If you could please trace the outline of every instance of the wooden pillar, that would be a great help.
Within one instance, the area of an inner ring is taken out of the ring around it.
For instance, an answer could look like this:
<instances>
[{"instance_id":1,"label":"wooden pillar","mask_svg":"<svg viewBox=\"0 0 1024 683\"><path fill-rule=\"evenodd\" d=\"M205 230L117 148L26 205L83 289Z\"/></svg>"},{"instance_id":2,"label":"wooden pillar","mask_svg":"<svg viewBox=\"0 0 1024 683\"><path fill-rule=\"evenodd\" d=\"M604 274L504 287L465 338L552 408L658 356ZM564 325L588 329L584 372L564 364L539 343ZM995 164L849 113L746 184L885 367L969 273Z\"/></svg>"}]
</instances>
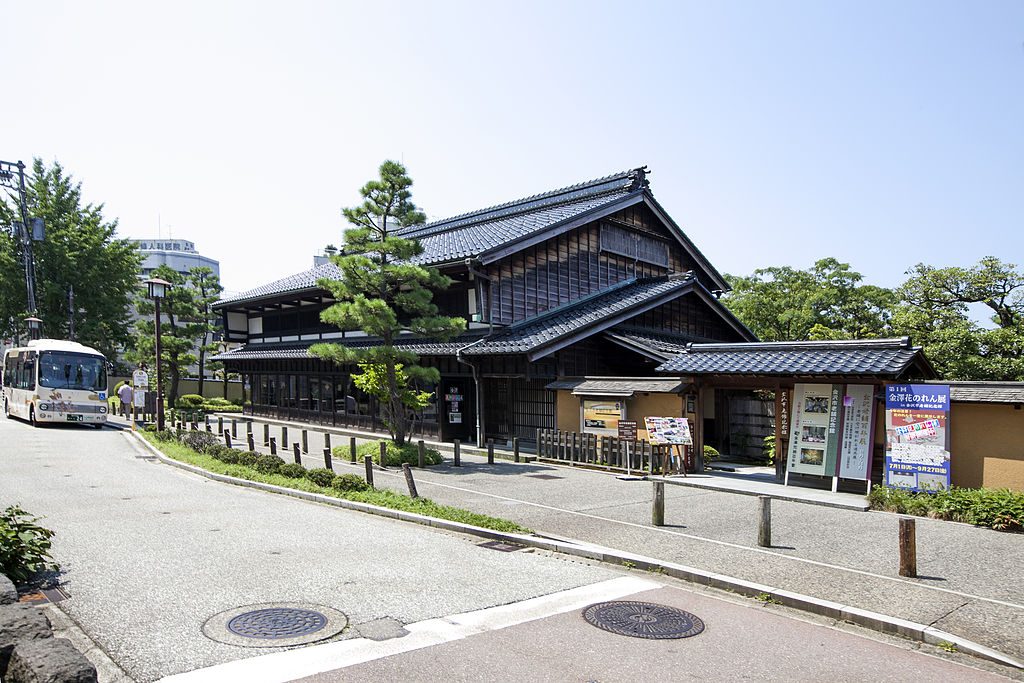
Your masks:
<instances>
[{"instance_id":1,"label":"wooden pillar","mask_svg":"<svg viewBox=\"0 0 1024 683\"><path fill-rule=\"evenodd\" d=\"M697 473L704 473L704 419L703 382L698 378L695 383L696 391L695 412L694 417L693 442L695 469Z\"/></svg>"},{"instance_id":2,"label":"wooden pillar","mask_svg":"<svg viewBox=\"0 0 1024 683\"><path fill-rule=\"evenodd\" d=\"M777 383L775 389L775 470L776 482L784 482L787 462L789 433L791 414L792 409L790 396L787 388Z\"/></svg>"}]
</instances>

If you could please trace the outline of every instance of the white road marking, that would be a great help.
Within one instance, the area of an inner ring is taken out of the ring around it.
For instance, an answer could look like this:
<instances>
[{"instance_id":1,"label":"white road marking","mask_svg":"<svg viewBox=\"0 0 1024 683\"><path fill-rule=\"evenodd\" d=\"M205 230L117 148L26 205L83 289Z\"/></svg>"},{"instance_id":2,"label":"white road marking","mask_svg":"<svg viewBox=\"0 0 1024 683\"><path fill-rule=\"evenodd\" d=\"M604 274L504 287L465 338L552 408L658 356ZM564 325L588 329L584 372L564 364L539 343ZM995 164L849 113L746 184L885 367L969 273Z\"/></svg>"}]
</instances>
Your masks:
<instances>
[{"instance_id":1,"label":"white road marking","mask_svg":"<svg viewBox=\"0 0 1024 683\"><path fill-rule=\"evenodd\" d=\"M251 683L280 683L448 642L583 608L592 603L616 599L661 587L661 583L649 579L636 577L622 577L505 605L423 621L405 626L409 635L384 641L356 638L238 660L162 678L160 683L222 683L236 681Z\"/></svg>"}]
</instances>

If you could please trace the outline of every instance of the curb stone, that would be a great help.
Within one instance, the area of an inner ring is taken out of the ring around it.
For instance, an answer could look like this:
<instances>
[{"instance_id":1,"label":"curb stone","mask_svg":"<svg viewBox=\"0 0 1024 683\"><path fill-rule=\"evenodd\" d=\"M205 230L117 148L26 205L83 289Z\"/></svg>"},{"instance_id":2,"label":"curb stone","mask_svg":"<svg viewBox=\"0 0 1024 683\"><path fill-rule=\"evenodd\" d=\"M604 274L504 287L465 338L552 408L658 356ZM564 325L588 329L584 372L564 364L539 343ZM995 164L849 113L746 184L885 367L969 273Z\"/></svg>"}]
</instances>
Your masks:
<instances>
[{"instance_id":1,"label":"curb stone","mask_svg":"<svg viewBox=\"0 0 1024 683\"><path fill-rule=\"evenodd\" d=\"M271 485L214 473L168 457L139 434L127 432L164 463L216 481L294 497L301 499L484 538L503 541L622 566L627 562L639 569L658 572L692 583L733 592L749 597L765 595L788 607L933 645L947 642L956 645L958 651L1024 671L1024 663L1009 656L960 636L923 624L729 576L579 541L557 540L539 536L501 532L452 521Z\"/></svg>"}]
</instances>

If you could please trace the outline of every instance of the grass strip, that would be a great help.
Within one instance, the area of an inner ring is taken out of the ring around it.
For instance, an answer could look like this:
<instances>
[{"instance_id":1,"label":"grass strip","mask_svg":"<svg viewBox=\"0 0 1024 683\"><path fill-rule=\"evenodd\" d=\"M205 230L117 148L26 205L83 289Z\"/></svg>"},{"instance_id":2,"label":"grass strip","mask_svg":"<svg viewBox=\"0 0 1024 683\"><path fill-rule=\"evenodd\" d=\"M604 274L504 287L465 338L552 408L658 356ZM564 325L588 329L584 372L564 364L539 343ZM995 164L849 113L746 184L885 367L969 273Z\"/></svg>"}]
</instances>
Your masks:
<instances>
[{"instance_id":1,"label":"grass strip","mask_svg":"<svg viewBox=\"0 0 1024 683\"><path fill-rule=\"evenodd\" d=\"M336 489L320 486L304 478L293 478L278 474L263 474L243 465L224 463L210 456L198 452L179 443L160 439L151 433L141 433L147 440L167 456L175 460L199 467L207 471L250 481L258 482L386 508L404 511L508 533L532 533L527 529L512 521L472 512L464 509L439 504L426 498L414 498L386 489L372 489L364 491L350 491L342 492Z\"/></svg>"}]
</instances>

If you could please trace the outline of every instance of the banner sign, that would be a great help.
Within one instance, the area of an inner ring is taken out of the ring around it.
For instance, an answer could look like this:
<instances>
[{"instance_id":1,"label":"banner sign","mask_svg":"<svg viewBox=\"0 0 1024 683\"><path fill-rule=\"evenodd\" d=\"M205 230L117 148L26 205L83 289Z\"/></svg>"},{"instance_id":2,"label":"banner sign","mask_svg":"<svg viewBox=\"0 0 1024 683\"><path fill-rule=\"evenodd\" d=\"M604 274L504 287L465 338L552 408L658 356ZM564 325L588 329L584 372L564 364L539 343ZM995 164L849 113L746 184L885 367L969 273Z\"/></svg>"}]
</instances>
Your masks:
<instances>
[{"instance_id":1,"label":"banner sign","mask_svg":"<svg viewBox=\"0 0 1024 683\"><path fill-rule=\"evenodd\" d=\"M681 417L645 417L645 426L648 433L648 440L653 445L669 444L674 445L689 445L693 443L688 420Z\"/></svg>"},{"instance_id":2,"label":"banner sign","mask_svg":"<svg viewBox=\"0 0 1024 683\"><path fill-rule=\"evenodd\" d=\"M847 385L843 401L842 426L840 444L839 477L866 481L869 477L873 442L872 433L874 401L873 399L874 387L870 385Z\"/></svg>"},{"instance_id":3,"label":"banner sign","mask_svg":"<svg viewBox=\"0 0 1024 683\"><path fill-rule=\"evenodd\" d=\"M932 491L950 488L950 435L948 427L949 403L949 385L891 385L886 387L886 474L885 483L889 486L918 491Z\"/></svg>"}]
</instances>

